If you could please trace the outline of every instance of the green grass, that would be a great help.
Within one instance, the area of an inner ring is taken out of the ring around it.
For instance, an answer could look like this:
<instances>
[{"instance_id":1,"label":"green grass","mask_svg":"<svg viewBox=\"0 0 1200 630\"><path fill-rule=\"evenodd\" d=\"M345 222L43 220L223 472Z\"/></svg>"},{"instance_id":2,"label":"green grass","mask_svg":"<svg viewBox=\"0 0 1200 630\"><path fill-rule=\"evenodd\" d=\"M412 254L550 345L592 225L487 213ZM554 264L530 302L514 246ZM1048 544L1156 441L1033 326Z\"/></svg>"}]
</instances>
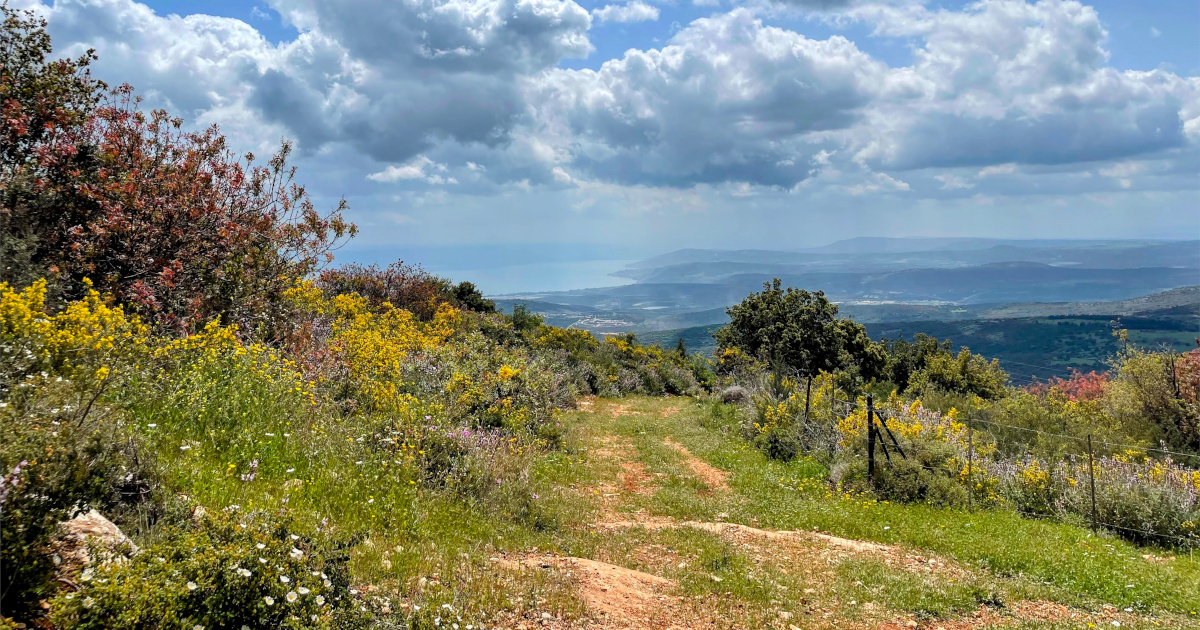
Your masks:
<instances>
[{"instance_id":1,"label":"green grass","mask_svg":"<svg viewBox=\"0 0 1200 630\"><path fill-rule=\"evenodd\" d=\"M825 471L812 461L777 462L768 459L738 437L734 419L725 406L709 406L692 401L640 399L635 407L644 412L611 420L598 413L578 418L582 422L598 423L631 440L649 470L674 474L652 498L640 498L641 506L657 514L683 519L715 520L720 513L728 514L726 520L774 529L815 529L839 536L928 550L997 578L1019 579L1030 593L1072 605L1094 608L1107 604L1123 609L1195 614L1199 602L1200 564L1185 555L1163 565L1143 560L1142 554L1172 555L1171 551L1143 548L1072 525L1029 520L1005 511L964 512L917 505L894 505L831 495L818 481ZM693 482L682 477L676 453L661 443L669 435L697 456L731 474L729 482L735 492L727 494L699 495ZM665 407L684 403L680 414L663 418L659 412Z\"/></svg>"},{"instance_id":2,"label":"green grass","mask_svg":"<svg viewBox=\"0 0 1200 630\"><path fill-rule=\"evenodd\" d=\"M237 504L248 510L288 508L303 529L324 525L364 536L351 555L355 584L369 584L399 599L431 606L450 603L472 620L543 609L572 619L586 613L571 581L556 573L499 570L492 560L497 554L543 553L592 558L676 580L679 594L716 610L734 600L740 606L724 626L757 627L775 619L780 611L797 614L815 607L835 611L834 622L879 623L898 614L939 620L969 613L986 604L1000 606L1027 599L1044 599L1095 611L1105 604L1147 613L1191 616L1197 608L1200 564L1185 556L1166 564L1146 563L1141 554L1169 552L1141 548L1070 525L1027 520L1006 511L964 512L830 495L824 482L826 469L812 460L771 461L740 438L731 408L686 398L639 398L596 402L597 411L565 414L566 442L557 449L533 449L520 455L530 474L526 484L538 496L531 506L504 492L482 501L451 489L435 490L413 481L411 468L362 447L363 419L338 421L325 409L295 406L286 417L257 411L230 436L191 422L188 405L134 409L131 418L166 465L169 485L211 509ZM769 529L812 530L933 553L961 564L967 571L955 584L861 557L803 569L773 560L770 545L746 546L709 532L687 529L599 531L589 527L600 513L598 498L583 491L615 480L621 466L593 453L607 440L645 468L658 490L649 495L622 493L615 510L691 520L736 522ZM730 492L714 492L693 476L682 454L663 442L669 436L697 457L729 473ZM269 392L232 392L228 403L246 407ZM253 458L260 462L255 481L240 480ZM606 410L619 403L632 412L615 418ZM214 413L207 399L201 409Z\"/></svg>"}]
</instances>

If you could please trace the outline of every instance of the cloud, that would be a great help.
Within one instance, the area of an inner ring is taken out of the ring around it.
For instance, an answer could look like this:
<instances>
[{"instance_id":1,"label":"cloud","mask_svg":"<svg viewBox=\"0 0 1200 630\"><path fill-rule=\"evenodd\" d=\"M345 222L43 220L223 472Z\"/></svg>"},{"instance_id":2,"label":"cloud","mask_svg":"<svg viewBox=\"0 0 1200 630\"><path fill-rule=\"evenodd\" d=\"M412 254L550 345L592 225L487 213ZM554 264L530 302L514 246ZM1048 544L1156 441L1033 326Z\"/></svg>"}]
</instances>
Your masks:
<instances>
[{"instance_id":1,"label":"cloud","mask_svg":"<svg viewBox=\"0 0 1200 630\"><path fill-rule=\"evenodd\" d=\"M859 196L870 193L881 192L890 192L911 191L910 185L905 182L894 178L884 173L874 173L871 179L865 182L852 186L847 187L846 192L853 196Z\"/></svg>"},{"instance_id":2,"label":"cloud","mask_svg":"<svg viewBox=\"0 0 1200 630\"><path fill-rule=\"evenodd\" d=\"M596 20L602 23L614 22L619 23L630 23L659 20L659 8L635 0L624 5L609 5L593 10L592 15Z\"/></svg>"},{"instance_id":3,"label":"cloud","mask_svg":"<svg viewBox=\"0 0 1200 630\"><path fill-rule=\"evenodd\" d=\"M1133 182L1132 176L1140 173L1146 170L1146 166L1143 162L1129 161L1122 161L1099 169L1099 173L1103 176L1115 179L1121 187L1127 189L1131 187Z\"/></svg>"},{"instance_id":4,"label":"cloud","mask_svg":"<svg viewBox=\"0 0 1200 630\"><path fill-rule=\"evenodd\" d=\"M1152 38L1157 38L1161 35L1161 31L1155 27L1151 26L1150 29L1150 34Z\"/></svg>"},{"instance_id":5,"label":"cloud","mask_svg":"<svg viewBox=\"0 0 1200 630\"><path fill-rule=\"evenodd\" d=\"M50 17L50 31L56 42L74 42L77 49L95 45L101 56L98 72L133 83L173 111L193 118L220 107L248 129L263 128L276 140L282 132L298 140L301 150L312 153L331 143L344 143L381 162L401 162L423 153L441 139L492 146L503 144L528 107L521 85L522 78L552 68L564 57L581 57L593 50L587 34L592 21L587 11L571 0L423 0L405 3L386 0L273 0L270 6L301 32L297 38L274 47L249 25L239 20L200 15L163 17L133 0L57 0L52 8L39 4Z\"/></svg>"},{"instance_id":6,"label":"cloud","mask_svg":"<svg viewBox=\"0 0 1200 630\"><path fill-rule=\"evenodd\" d=\"M1012 174L1017 172L1017 165L1014 163L1004 163L1006 164L1001 164L985 167L978 172L977 177L982 178L998 175Z\"/></svg>"},{"instance_id":7,"label":"cloud","mask_svg":"<svg viewBox=\"0 0 1200 630\"><path fill-rule=\"evenodd\" d=\"M943 191L989 186L945 171L974 172L981 179L1021 172L1025 181L1041 168L1100 170L1131 161L1164 160L1156 175L1184 178L1200 147L1200 77L1182 77L1168 71L1120 71L1109 66L1108 35L1094 9L1068 0L984 0L960 10L930 8L921 2L873 3L830 0L797 0L787 3L830 20L858 20L882 37L902 37L912 45L912 65L891 68L839 35L819 40L770 24L774 10L742 6L672 28L673 35L661 48L633 49L590 69L562 69L560 61L593 53L589 30L595 24L658 18L659 8L638 0L587 11L571 0L270 0L269 6L300 33L293 40L274 45L244 21L208 16L161 16L134 0L57 0L53 6L22 0L50 17L50 30L61 53L98 47L98 77L136 84L150 102L203 124L218 122L236 144L261 152L284 136L297 139L304 156L326 164L355 155L354 165L335 164L352 178L397 184L457 182L469 194L508 194L523 187L563 191L582 182L639 188L772 187L789 191L802 182L853 195L907 190L905 172L934 168ZM1131 186L1135 173L1077 183L1092 190L1112 190L1112 180ZM863 182L847 179L861 172L873 173Z\"/></svg>"},{"instance_id":8,"label":"cloud","mask_svg":"<svg viewBox=\"0 0 1200 630\"><path fill-rule=\"evenodd\" d=\"M622 183L679 186L728 181L789 187L808 176L807 161L821 150L805 136L851 127L860 119L860 109L870 102L887 69L841 36L822 41L764 24L748 9L736 9L730 13L697 20L677 33L663 49L629 50L624 57L605 62L599 70L552 70L537 81L534 113L538 127L531 132L562 151L566 158L599 178Z\"/></svg>"},{"instance_id":9,"label":"cloud","mask_svg":"<svg viewBox=\"0 0 1200 630\"><path fill-rule=\"evenodd\" d=\"M935 175L934 178L942 183L941 189L945 190L968 189L973 188L974 184L949 173Z\"/></svg>"},{"instance_id":10,"label":"cloud","mask_svg":"<svg viewBox=\"0 0 1200 630\"><path fill-rule=\"evenodd\" d=\"M448 169L446 165L437 163L424 156L418 156L417 158L401 166L390 165L382 171L368 175L367 179L379 182L395 182L403 180L422 180L431 184L454 184L458 183L456 178L443 175Z\"/></svg>"},{"instance_id":11,"label":"cloud","mask_svg":"<svg viewBox=\"0 0 1200 630\"><path fill-rule=\"evenodd\" d=\"M893 69L878 108L871 111L872 130L860 139L859 160L876 168L914 169L935 166L984 166L1010 163L1052 165L1116 159L1184 147L1184 121L1196 117L1195 104L1200 98L1200 78L1185 78L1163 71L1120 71L1108 66L1107 33L1094 9L1071 1L1045 1L1032 4L1017 0L992 0L968 5L963 11L933 10L915 4L898 7L874 5L848 9L849 14L873 24L878 35L919 39L912 67Z\"/></svg>"}]
</instances>

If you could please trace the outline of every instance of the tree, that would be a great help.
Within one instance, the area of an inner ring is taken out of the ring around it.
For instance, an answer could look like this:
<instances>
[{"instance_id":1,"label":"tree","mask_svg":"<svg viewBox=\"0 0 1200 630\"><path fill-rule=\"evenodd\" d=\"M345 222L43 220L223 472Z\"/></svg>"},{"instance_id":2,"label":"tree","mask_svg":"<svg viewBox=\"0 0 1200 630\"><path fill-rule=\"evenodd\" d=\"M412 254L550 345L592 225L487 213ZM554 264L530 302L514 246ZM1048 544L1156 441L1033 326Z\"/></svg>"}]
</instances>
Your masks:
<instances>
[{"instance_id":1,"label":"tree","mask_svg":"<svg viewBox=\"0 0 1200 630\"><path fill-rule=\"evenodd\" d=\"M49 173L42 162L44 154L62 146L70 130L84 123L97 105L106 86L89 75L88 66L96 57L91 49L75 60L46 61L52 49L50 38L45 30L46 21L31 12L12 9L5 4L0 5L3 23L0 27L0 281L17 286L27 285L43 275L48 267L39 255L39 237L44 236L43 222L51 215L42 206L55 201L40 194ZM87 156L75 155L76 160L85 161Z\"/></svg>"},{"instance_id":2,"label":"tree","mask_svg":"<svg viewBox=\"0 0 1200 630\"><path fill-rule=\"evenodd\" d=\"M155 323L185 331L218 317L257 330L271 326L285 290L329 260L340 239L353 235L357 228L343 219L344 201L325 215L316 211L304 188L294 184L295 168L286 164L292 147L287 143L264 165L255 165L253 155L235 156L215 125L199 132L183 131L183 121L162 111L142 112L132 87L124 85L110 92L86 73L90 54L76 61L46 61L51 49L44 21L5 8L1 39L3 110L0 134L5 138L0 167L4 222L22 226L21 234L4 246L6 274L16 254L41 265L35 272L56 277L63 298L76 298L85 291L85 279Z\"/></svg>"},{"instance_id":3,"label":"tree","mask_svg":"<svg viewBox=\"0 0 1200 630\"><path fill-rule=\"evenodd\" d=\"M922 333L917 333L912 342L899 338L892 340L883 339L882 344L887 356L887 362L884 376L902 391L907 390L913 374L923 369L930 357L942 355L951 356L951 340L940 341L936 338Z\"/></svg>"},{"instance_id":4,"label":"tree","mask_svg":"<svg viewBox=\"0 0 1200 630\"><path fill-rule=\"evenodd\" d=\"M462 308L481 313L494 313L496 309L494 301L484 298L483 293L472 283L467 281L463 281L454 287L453 296L456 303Z\"/></svg>"},{"instance_id":5,"label":"tree","mask_svg":"<svg viewBox=\"0 0 1200 630\"><path fill-rule=\"evenodd\" d=\"M822 291L814 292L792 288L782 289L780 280L776 278L770 283L765 283L763 292L751 294L740 303L729 308L730 323L715 334L720 350L734 348L771 364L776 371L782 370L806 381L806 420L809 414L808 396L811 392L811 378L822 372L832 372L853 366L869 378L874 378L883 369L882 352L869 338L862 326L850 320L838 319L838 307L827 299Z\"/></svg>"},{"instance_id":6,"label":"tree","mask_svg":"<svg viewBox=\"0 0 1200 630\"><path fill-rule=\"evenodd\" d=\"M1004 397L1007 393L1008 374L999 367L999 362L996 358L989 362L981 355L974 355L964 346L956 357L948 352L931 355L926 359L925 366L912 375L909 384L909 389L919 391L929 389L947 392L974 395L987 400L994 400Z\"/></svg>"}]
</instances>

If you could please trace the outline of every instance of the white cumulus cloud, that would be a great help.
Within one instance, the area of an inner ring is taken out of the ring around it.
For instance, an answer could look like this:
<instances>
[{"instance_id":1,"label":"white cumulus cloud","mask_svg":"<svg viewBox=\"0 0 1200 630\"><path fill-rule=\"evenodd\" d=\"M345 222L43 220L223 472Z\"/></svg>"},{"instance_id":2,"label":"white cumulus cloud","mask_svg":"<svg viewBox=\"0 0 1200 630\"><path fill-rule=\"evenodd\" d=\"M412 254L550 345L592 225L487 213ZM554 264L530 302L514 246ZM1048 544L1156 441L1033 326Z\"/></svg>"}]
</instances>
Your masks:
<instances>
[{"instance_id":1,"label":"white cumulus cloud","mask_svg":"<svg viewBox=\"0 0 1200 630\"><path fill-rule=\"evenodd\" d=\"M624 5L609 5L593 10L592 15L596 20L602 23L612 22L617 23L632 23L650 21L656 21L659 17L660 13L658 8L640 1L635 0Z\"/></svg>"}]
</instances>

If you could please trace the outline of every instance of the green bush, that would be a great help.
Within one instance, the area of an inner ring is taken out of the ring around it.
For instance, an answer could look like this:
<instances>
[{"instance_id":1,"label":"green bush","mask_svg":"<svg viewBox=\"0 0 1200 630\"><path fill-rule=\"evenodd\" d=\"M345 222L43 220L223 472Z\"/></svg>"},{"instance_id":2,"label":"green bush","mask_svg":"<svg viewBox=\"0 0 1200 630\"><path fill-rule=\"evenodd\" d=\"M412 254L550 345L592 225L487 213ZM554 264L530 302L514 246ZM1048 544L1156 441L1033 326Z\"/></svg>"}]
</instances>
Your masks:
<instances>
[{"instance_id":1,"label":"green bush","mask_svg":"<svg viewBox=\"0 0 1200 630\"><path fill-rule=\"evenodd\" d=\"M122 516L133 513L140 503L152 501L157 483L153 460L112 411L95 404L86 416L77 407L78 394L69 383L56 377L26 379L0 410L0 470L5 476L4 496L0 500L0 564L4 568L0 582L0 605L6 614L20 619L33 617L36 603L53 592L53 567L45 548L58 523L69 519L72 512L95 508L120 521Z\"/></svg>"},{"instance_id":2,"label":"green bush","mask_svg":"<svg viewBox=\"0 0 1200 630\"><path fill-rule=\"evenodd\" d=\"M249 628L325 629L339 627L338 614L350 607L347 542L295 534L286 515L242 515L236 511L202 516L193 526L172 529L160 542L149 547L129 561L96 568L79 576L80 590L59 595L52 602L52 619L57 626L83 629L140 630L164 628Z\"/></svg>"},{"instance_id":3,"label":"green bush","mask_svg":"<svg viewBox=\"0 0 1200 630\"><path fill-rule=\"evenodd\" d=\"M841 474L840 486L843 491L859 493L873 492L879 499L902 503L921 503L938 506L953 507L965 506L967 502L967 492L962 486L945 474L927 470L917 461L893 456L891 462L877 461L873 487L868 481L868 463L863 459L853 459L844 464Z\"/></svg>"}]
</instances>

